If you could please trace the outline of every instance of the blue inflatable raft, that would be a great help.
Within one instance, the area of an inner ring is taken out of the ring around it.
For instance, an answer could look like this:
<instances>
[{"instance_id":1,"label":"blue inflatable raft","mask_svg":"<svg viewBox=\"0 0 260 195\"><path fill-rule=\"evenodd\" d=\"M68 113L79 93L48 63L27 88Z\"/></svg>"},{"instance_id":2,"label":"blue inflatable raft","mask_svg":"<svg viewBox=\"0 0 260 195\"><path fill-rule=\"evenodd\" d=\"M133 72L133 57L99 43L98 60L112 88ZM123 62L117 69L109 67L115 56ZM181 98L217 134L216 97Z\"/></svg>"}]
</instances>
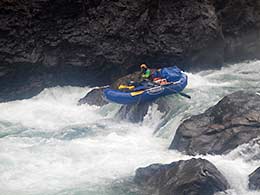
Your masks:
<instances>
[{"instance_id":1,"label":"blue inflatable raft","mask_svg":"<svg viewBox=\"0 0 260 195\"><path fill-rule=\"evenodd\" d=\"M108 88L103 91L105 99L112 102L120 104L133 104L145 102L152 101L163 96L179 93L187 86L188 79L186 74L183 73L178 67L174 66L170 67L164 68L159 71L157 71L156 76L162 78L166 79L167 83L162 85L156 84L152 82L144 82L133 90L128 92L125 92L118 90Z\"/></svg>"}]
</instances>

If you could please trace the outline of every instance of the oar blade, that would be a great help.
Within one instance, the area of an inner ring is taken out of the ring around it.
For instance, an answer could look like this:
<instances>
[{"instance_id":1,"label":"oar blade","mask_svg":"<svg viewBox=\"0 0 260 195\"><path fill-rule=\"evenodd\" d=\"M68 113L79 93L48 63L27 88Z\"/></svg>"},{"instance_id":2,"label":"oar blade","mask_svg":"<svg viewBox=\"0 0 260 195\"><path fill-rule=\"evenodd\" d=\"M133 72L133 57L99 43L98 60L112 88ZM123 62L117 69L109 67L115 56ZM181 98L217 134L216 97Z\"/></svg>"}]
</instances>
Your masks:
<instances>
[{"instance_id":1,"label":"oar blade","mask_svg":"<svg viewBox=\"0 0 260 195\"><path fill-rule=\"evenodd\" d=\"M191 95L190 97L189 95L182 92L179 92L180 95L189 99L191 99Z\"/></svg>"}]
</instances>

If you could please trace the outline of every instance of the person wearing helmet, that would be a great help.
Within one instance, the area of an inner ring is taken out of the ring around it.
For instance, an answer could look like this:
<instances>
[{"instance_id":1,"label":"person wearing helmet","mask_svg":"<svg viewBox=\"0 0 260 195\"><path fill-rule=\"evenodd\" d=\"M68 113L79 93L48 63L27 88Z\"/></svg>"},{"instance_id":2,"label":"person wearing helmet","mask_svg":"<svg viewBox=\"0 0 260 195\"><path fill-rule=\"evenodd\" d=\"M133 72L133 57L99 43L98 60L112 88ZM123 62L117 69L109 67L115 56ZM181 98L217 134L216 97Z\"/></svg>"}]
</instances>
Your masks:
<instances>
[{"instance_id":1,"label":"person wearing helmet","mask_svg":"<svg viewBox=\"0 0 260 195\"><path fill-rule=\"evenodd\" d=\"M151 79L152 73L151 75L151 70L148 68L146 64L141 64L140 66L143 80L144 79Z\"/></svg>"}]
</instances>

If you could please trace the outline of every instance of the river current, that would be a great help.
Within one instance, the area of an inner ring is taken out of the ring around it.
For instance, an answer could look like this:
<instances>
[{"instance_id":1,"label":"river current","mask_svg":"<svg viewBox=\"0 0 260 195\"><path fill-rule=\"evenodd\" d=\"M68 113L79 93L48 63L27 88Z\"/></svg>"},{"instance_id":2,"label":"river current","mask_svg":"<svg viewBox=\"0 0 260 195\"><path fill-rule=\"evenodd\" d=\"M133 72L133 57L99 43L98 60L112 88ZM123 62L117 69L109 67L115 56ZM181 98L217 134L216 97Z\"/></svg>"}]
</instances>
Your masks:
<instances>
[{"instance_id":1,"label":"river current","mask_svg":"<svg viewBox=\"0 0 260 195\"><path fill-rule=\"evenodd\" d=\"M251 61L227 66L219 70L204 71L194 74L188 72L189 84L185 92L192 96L191 100L178 96L169 96L165 98L172 109L166 118L158 109L156 104L151 106L143 122L135 124L131 123L126 120L121 120L116 116L120 106L115 104L111 104L101 107L85 105L77 106L78 99L84 96L90 88L70 87L72 86L50 88L46 89L36 96L30 99L10 102L0 104L0 195L7 195L131 195L136 195L135 190L124 186L126 180L131 180L137 168L149 165L153 163L168 163L179 160L193 158L190 156L184 155L176 151L168 149L178 125L184 120L192 115L201 113L218 102L223 96L242 89L256 92L260 92L260 61ZM260 145L256 144L245 144L240 146L226 155L216 155L196 156L210 160L227 179L232 187L226 193L232 195L259 195L260 192L247 191L248 175L260 165L260 159L255 157L260 154Z\"/></svg>"}]
</instances>

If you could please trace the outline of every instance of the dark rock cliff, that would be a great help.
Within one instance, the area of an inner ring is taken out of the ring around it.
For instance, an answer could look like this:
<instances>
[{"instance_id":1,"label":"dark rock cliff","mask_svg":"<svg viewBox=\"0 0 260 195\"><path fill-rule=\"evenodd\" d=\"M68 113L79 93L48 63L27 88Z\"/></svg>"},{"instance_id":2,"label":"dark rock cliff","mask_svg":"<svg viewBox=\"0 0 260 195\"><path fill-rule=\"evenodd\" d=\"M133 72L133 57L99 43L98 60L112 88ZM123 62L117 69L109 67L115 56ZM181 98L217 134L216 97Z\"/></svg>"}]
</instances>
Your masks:
<instances>
[{"instance_id":1,"label":"dark rock cliff","mask_svg":"<svg viewBox=\"0 0 260 195\"><path fill-rule=\"evenodd\" d=\"M192 1L148 0L35 0L16 1L12 0L1 0L0 5L0 85L5 87L0 88L0 99L10 100L34 95L43 88L47 86L72 84L73 85L102 84L109 83L113 79L137 69L139 63L145 62L154 67L168 66L176 63L184 69L199 69L220 67L226 61L233 61L246 59L259 58L259 2L255 0L250 1L242 0L196 0Z\"/></svg>"}]
</instances>

